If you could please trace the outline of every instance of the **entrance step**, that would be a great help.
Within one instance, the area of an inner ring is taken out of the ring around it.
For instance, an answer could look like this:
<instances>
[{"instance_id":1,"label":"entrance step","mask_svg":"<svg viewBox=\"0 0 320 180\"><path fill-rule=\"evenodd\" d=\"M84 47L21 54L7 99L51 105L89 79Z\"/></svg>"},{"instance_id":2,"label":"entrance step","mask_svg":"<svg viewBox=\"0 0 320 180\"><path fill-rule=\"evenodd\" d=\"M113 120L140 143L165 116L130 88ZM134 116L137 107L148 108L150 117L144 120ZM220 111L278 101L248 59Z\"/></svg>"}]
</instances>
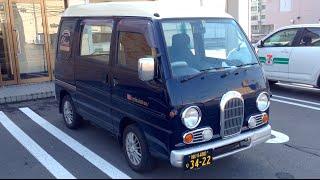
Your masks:
<instances>
[{"instance_id":1,"label":"entrance step","mask_svg":"<svg viewBox=\"0 0 320 180\"><path fill-rule=\"evenodd\" d=\"M10 103L14 103L33 100L41 99L45 98L54 97L55 95L55 89L54 82L45 82L41 83L29 84L15 85L0 87L0 104Z\"/></svg>"}]
</instances>

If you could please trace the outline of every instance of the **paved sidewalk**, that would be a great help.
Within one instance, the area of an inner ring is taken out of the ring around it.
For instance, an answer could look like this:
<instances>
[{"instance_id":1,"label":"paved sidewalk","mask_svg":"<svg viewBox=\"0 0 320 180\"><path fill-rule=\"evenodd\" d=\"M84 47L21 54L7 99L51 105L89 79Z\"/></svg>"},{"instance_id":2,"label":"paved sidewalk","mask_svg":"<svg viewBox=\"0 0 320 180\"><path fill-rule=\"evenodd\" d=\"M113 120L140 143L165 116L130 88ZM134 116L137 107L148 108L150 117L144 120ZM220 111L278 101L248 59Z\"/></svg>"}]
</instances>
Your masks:
<instances>
[{"instance_id":1,"label":"paved sidewalk","mask_svg":"<svg viewBox=\"0 0 320 180\"><path fill-rule=\"evenodd\" d=\"M53 97L55 96L54 89L54 83L52 82L43 82L45 83L26 84L20 85L16 85L0 87L0 104L11 103L26 101L40 99L46 98Z\"/></svg>"}]
</instances>

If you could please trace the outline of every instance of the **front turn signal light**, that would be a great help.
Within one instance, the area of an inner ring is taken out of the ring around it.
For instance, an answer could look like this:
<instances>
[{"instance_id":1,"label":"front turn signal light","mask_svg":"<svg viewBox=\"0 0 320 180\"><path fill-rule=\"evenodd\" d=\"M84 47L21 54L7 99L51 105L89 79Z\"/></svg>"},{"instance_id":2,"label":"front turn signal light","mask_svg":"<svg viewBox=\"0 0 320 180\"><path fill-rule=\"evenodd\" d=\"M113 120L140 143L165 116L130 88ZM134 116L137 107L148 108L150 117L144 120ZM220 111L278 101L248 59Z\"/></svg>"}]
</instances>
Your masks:
<instances>
[{"instance_id":1,"label":"front turn signal light","mask_svg":"<svg viewBox=\"0 0 320 180\"><path fill-rule=\"evenodd\" d=\"M184 137L184 142L185 144L189 144L193 142L193 136L190 132L190 134L186 134Z\"/></svg>"},{"instance_id":2,"label":"front turn signal light","mask_svg":"<svg viewBox=\"0 0 320 180\"><path fill-rule=\"evenodd\" d=\"M269 121L269 115L268 114L264 114L262 118L263 123L268 123Z\"/></svg>"}]
</instances>

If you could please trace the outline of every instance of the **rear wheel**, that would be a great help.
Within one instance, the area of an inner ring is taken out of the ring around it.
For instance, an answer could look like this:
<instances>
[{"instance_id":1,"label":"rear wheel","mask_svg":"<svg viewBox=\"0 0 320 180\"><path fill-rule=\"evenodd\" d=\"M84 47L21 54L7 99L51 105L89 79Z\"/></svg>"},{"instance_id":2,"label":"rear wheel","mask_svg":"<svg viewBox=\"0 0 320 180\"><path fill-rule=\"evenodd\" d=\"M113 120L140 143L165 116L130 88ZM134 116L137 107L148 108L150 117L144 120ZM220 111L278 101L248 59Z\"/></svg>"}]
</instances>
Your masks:
<instances>
[{"instance_id":1,"label":"rear wheel","mask_svg":"<svg viewBox=\"0 0 320 180\"><path fill-rule=\"evenodd\" d=\"M72 100L70 96L68 95L67 95L63 98L62 103L62 108L63 116L66 126L71 129L75 129L79 127L80 125L81 119L79 115L77 113Z\"/></svg>"},{"instance_id":2,"label":"rear wheel","mask_svg":"<svg viewBox=\"0 0 320 180\"><path fill-rule=\"evenodd\" d=\"M147 142L141 130L135 125L130 125L124 130L123 137L123 151L126 159L129 165L134 171L141 172L145 172L149 170L152 170L154 166L154 162L153 157L151 157L147 143Z\"/></svg>"}]
</instances>

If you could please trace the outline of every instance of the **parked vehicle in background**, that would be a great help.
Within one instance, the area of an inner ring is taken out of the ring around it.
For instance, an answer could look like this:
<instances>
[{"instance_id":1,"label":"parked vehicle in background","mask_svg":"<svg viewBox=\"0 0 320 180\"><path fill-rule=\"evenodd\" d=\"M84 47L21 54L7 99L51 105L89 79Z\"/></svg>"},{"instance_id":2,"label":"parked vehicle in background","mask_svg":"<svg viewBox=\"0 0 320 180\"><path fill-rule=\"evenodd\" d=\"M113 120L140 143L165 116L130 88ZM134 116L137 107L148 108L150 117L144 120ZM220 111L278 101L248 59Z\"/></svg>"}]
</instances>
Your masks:
<instances>
[{"instance_id":1,"label":"parked vehicle in background","mask_svg":"<svg viewBox=\"0 0 320 180\"><path fill-rule=\"evenodd\" d=\"M159 10L156 2L136 2L132 3L107 3L73 6L66 10L61 20L56 62L56 95L66 124L69 128L76 129L83 118L102 127L117 137L130 167L134 170L141 172L152 168L153 158L161 158L171 162L173 166L189 170L211 165L216 160L251 148L268 140L271 135L271 127L269 121L270 89L254 51L243 31L230 15L223 13L214 14L211 9L193 8L192 14L187 10Z\"/></svg>"},{"instance_id":2,"label":"parked vehicle in background","mask_svg":"<svg viewBox=\"0 0 320 180\"><path fill-rule=\"evenodd\" d=\"M264 69L267 77L270 83L274 83L278 81L282 81L307 84L317 87L320 87L320 24L309 24L307 25L295 25L284 27L267 36L256 44L257 52Z\"/></svg>"}]
</instances>

